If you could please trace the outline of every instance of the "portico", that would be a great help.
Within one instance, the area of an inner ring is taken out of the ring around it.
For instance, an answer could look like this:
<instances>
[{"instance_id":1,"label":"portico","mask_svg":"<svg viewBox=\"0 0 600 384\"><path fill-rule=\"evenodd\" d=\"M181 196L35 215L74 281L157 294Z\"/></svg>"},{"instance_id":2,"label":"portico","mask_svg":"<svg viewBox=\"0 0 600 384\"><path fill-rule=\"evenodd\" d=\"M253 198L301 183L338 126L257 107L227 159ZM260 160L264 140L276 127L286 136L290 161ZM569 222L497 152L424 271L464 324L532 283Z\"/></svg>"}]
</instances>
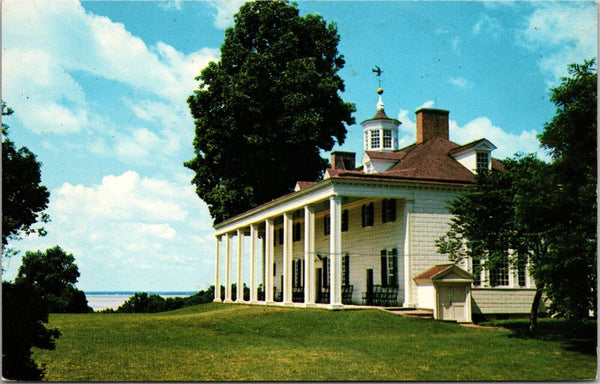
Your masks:
<instances>
[{"instance_id":1,"label":"portico","mask_svg":"<svg viewBox=\"0 0 600 384\"><path fill-rule=\"evenodd\" d=\"M342 199L329 184L329 188L321 187L311 193L297 192L228 220L216 226L215 283L217 287L224 279L225 297L221 297L220 289L215 289L215 301L294 305L292 294L293 282L292 256L299 243L303 249L303 268L305 272L303 277L304 299L300 305L311 306L316 305L315 242L315 211L324 204L328 205L330 232L329 256L331 261L331 270L329 284L331 288L331 297L328 308L338 308L342 306L341 293L341 249L342 245L341 222L341 213ZM282 266L282 302L275 301L274 278L275 245L276 240L275 227L276 222L282 222L283 239ZM233 248L234 236L237 244L235 253L236 261L238 294L232 299L232 267L234 255ZM244 266L248 261L250 269L249 283L250 293L249 300L245 300L240 287L244 286ZM303 242L293 242L294 218L300 216L296 220L298 225L303 224ZM261 256L263 260L263 283L264 300L259 300L259 287L258 264ZM245 237L250 236L249 260L245 260L244 253ZM225 257L225 271L221 271L221 257ZM259 255L259 239L262 239L262 255ZM224 254L222 254L224 241Z\"/></svg>"}]
</instances>

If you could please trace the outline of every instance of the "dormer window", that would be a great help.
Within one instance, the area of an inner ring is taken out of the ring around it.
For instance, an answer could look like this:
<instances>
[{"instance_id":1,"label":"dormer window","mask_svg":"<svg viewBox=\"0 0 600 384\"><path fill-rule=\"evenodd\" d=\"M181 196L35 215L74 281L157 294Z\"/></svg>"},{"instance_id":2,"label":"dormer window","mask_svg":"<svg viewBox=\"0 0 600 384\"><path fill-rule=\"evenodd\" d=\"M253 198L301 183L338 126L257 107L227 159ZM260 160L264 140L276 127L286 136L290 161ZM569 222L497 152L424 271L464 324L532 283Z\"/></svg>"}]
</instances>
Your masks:
<instances>
[{"instance_id":1,"label":"dormer window","mask_svg":"<svg viewBox=\"0 0 600 384\"><path fill-rule=\"evenodd\" d=\"M489 152L477 152L476 155L476 168L477 170L484 169L489 169Z\"/></svg>"},{"instance_id":2,"label":"dormer window","mask_svg":"<svg viewBox=\"0 0 600 384\"><path fill-rule=\"evenodd\" d=\"M380 146L380 134L379 130L375 130L371 131L371 148L374 149L379 148Z\"/></svg>"}]
</instances>

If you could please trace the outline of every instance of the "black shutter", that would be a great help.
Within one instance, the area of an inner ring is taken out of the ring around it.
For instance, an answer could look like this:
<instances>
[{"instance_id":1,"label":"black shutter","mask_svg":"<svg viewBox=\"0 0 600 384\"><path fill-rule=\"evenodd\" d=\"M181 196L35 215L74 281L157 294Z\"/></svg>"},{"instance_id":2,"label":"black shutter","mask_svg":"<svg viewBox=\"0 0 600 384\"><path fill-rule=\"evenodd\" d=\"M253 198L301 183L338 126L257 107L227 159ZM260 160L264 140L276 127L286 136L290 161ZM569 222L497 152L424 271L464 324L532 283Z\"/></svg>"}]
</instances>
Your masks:
<instances>
[{"instance_id":1,"label":"black shutter","mask_svg":"<svg viewBox=\"0 0 600 384\"><path fill-rule=\"evenodd\" d=\"M349 221L349 213L347 209L342 211L342 216L341 231L343 232L348 231Z\"/></svg>"},{"instance_id":2,"label":"black shutter","mask_svg":"<svg viewBox=\"0 0 600 384\"><path fill-rule=\"evenodd\" d=\"M367 225L369 226L373 226L374 224L374 204L375 203L371 202L368 207L368 210L369 216Z\"/></svg>"},{"instance_id":3,"label":"black shutter","mask_svg":"<svg viewBox=\"0 0 600 384\"><path fill-rule=\"evenodd\" d=\"M381 285L384 287L388 286L387 285L387 251L385 250L381 250Z\"/></svg>"},{"instance_id":4,"label":"black shutter","mask_svg":"<svg viewBox=\"0 0 600 384\"><path fill-rule=\"evenodd\" d=\"M387 213L388 207L388 200L386 199L382 199L382 223L386 223L388 220L388 211Z\"/></svg>"},{"instance_id":5,"label":"black shutter","mask_svg":"<svg viewBox=\"0 0 600 384\"><path fill-rule=\"evenodd\" d=\"M350 273L350 258L348 254L347 253L344 257L345 273L343 284L347 286L351 285L350 284L350 277L349 279Z\"/></svg>"},{"instance_id":6,"label":"black shutter","mask_svg":"<svg viewBox=\"0 0 600 384\"><path fill-rule=\"evenodd\" d=\"M391 255L390 255L392 263L392 272L393 276L391 276L391 285L394 286L398 286L398 253L396 248L391 249Z\"/></svg>"},{"instance_id":7,"label":"black shutter","mask_svg":"<svg viewBox=\"0 0 600 384\"><path fill-rule=\"evenodd\" d=\"M388 203L388 212L389 210L388 217L388 221L392 221L392 222L396 221L396 199L390 199Z\"/></svg>"},{"instance_id":8,"label":"black shutter","mask_svg":"<svg viewBox=\"0 0 600 384\"><path fill-rule=\"evenodd\" d=\"M280 228L279 231L279 244L283 244L284 242L284 232L283 228Z\"/></svg>"},{"instance_id":9,"label":"black shutter","mask_svg":"<svg viewBox=\"0 0 600 384\"><path fill-rule=\"evenodd\" d=\"M328 257L323 257L323 270L322 268L323 274L323 287L327 287L329 286L328 271L329 266L328 263Z\"/></svg>"}]
</instances>

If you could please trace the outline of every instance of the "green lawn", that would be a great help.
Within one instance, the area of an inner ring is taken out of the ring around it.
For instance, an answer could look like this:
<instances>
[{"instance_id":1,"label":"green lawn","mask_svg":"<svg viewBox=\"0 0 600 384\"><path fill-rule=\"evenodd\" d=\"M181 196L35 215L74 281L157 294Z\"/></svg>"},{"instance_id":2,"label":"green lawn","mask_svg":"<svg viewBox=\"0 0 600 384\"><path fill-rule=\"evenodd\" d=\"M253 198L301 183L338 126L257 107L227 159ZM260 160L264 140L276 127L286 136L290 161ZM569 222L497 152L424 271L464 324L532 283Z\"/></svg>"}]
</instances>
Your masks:
<instances>
[{"instance_id":1,"label":"green lawn","mask_svg":"<svg viewBox=\"0 0 600 384\"><path fill-rule=\"evenodd\" d=\"M160 314L113 314L51 315L50 326L59 328L62 333L54 351L36 350L33 356L37 362L47 364L47 380L56 381L285 381L290 380L313 381L351 380L368 381L422 381L563 380L592 379L596 377L596 355L585 349L574 348L563 340L538 340L519 336L513 329L464 327L456 324L430 320L405 318L378 310L355 310L333 311L328 310L218 304L208 304Z\"/></svg>"}]
</instances>

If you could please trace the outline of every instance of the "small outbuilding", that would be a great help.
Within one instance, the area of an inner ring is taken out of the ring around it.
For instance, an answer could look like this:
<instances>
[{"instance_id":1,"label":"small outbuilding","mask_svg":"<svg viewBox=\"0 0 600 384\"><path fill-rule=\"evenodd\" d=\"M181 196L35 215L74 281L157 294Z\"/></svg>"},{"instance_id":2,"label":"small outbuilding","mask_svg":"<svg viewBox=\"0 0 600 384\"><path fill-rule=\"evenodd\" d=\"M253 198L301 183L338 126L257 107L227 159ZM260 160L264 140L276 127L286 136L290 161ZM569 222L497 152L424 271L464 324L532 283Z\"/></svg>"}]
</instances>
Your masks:
<instances>
[{"instance_id":1,"label":"small outbuilding","mask_svg":"<svg viewBox=\"0 0 600 384\"><path fill-rule=\"evenodd\" d=\"M453 264L439 264L429 269L413 278L417 286L418 307L424 309L433 309L434 319L455 321L463 323L468 323L472 322L471 315L471 285L474 281L473 276L466 271Z\"/></svg>"}]
</instances>

